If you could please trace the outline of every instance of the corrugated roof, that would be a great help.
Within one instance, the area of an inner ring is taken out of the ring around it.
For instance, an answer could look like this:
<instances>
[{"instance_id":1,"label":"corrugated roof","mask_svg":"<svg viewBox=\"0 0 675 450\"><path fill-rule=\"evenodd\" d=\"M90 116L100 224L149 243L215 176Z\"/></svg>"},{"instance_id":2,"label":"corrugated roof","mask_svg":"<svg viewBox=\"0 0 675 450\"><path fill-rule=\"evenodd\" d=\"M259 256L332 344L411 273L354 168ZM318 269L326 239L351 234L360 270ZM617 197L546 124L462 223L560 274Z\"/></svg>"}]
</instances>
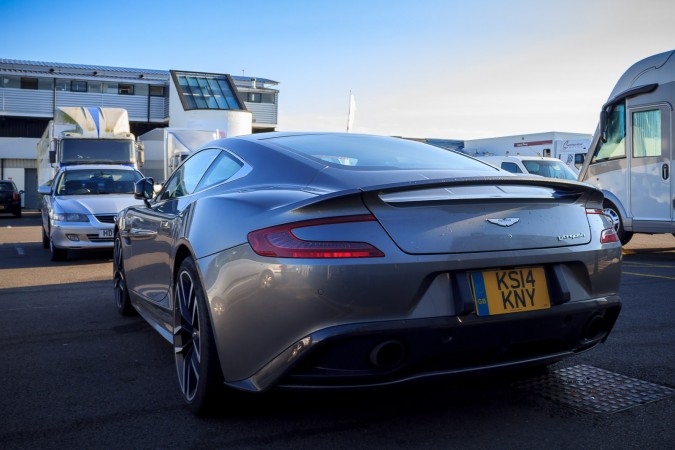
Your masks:
<instances>
[{"instance_id":1,"label":"corrugated roof","mask_svg":"<svg viewBox=\"0 0 675 450\"><path fill-rule=\"evenodd\" d=\"M70 70L75 70L105 72L127 74L151 76L153 75L164 78L169 79L169 70L164 70L118 67L110 66L79 64L50 62L22 60L0 58L0 66L4 65L15 66L14 70L20 68L25 71L29 71L33 72L38 68ZM260 83L271 84L279 84L278 82L269 79L249 76L239 76L231 75L233 80L245 82L255 80Z\"/></svg>"}]
</instances>

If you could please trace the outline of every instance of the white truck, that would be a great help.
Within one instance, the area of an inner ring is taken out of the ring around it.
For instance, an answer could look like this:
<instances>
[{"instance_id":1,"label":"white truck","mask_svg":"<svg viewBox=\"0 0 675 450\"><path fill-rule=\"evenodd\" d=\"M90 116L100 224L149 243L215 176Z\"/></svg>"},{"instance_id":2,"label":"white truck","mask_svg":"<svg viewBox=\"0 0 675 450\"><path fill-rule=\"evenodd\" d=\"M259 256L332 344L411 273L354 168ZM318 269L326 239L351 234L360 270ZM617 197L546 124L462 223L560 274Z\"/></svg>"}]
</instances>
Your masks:
<instances>
[{"instance_id":1,"label":"white truck","mask_svg":"<svg viewBox=\"0 0 675 450\"><path fill-rule=\"evenodd\" d=\"M60 168L64 166L80 164L120 164L139 169L143 163L143 151L130 131L130 127L127 110L119 108L85 107L58 107L37 145L37 162L38 186L49 183Z\"/></svg>"},{"instance_id":2,"label":"white truck","mask_svg":"<svg viewBox=\"0 0 675 450\"><path fill-rule=\"evenodd\" d=\"M151 177L157 183L163 183L181 162L193 151L207 143L225 136L224 131L216 129L210 130L183 128L169 128L156 128L138 137L138 141L144 149L144 155L145 159L142 171L146 177Z\"/></svg>"},{"instance_id":3,"label":"white truck","mask_svg":"<svg viewBox=\"0 0 675 450\"><path fill-rule=\"evenodd\" d=\"M673 141L675 126L673 107L675 103L675 49L643 59L634 64L621 76L606 102L601 109L600 120L585 162L580 173L579 180L593 185L602 190L605 196L604 207L606 214L612 218L621 242L626 245L634 233L675 233L675 183L672 173L675 151Z\"/></svg>"},{"instance_id":4,"label":"white truck","mask_svg":"<svg viewBox=\"0 0 675 450\"><path fill-rule=\"evenodd\" d=\"M551 132L547 133L540 133L471 140L466 140L462 151L472 156L478 157L485 156L533 156L557 158L570 167L575 173L579 172L591 143L591 136L577 133Z\"/></svg>"}]
</instances>

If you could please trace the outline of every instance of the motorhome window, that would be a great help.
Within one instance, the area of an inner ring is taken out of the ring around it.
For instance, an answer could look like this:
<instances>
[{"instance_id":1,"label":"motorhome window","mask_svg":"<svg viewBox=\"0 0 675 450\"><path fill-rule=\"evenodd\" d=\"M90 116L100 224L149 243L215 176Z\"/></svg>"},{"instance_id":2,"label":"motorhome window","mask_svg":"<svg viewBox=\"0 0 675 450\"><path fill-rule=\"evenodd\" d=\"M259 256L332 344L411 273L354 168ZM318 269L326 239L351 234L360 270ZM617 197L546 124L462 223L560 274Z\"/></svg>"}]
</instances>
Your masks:
<instances>
[{"instance_id":1,"label":"motorhome window","mask_svg":"<svg viewBox=\"0 0 675 450\"><path fill-rule=\"evenodd\" d=\"M130 84L121 84L120 82L118 89L118 94L123 95L134 95L134 85Z\"/></svg>"},{"instance_id":2,"label":"motorhome window","mask_svg":"<svg viewBox=\"0 0 675 450\"><path fill-rule=\"evenodd\" d=\"M39 79L35 78L22 77L21 80L21 84L20 88L22 89L26 89L37 90L38 88L38 80Z\"/></svg>"},{"instance_id":3,"label":"motorhome window","mask_svg":"<svg viewBox=\"0 0 675 450\"><path fill-rule=\"evenodd\" d=\"M150 88L149 95L151 96L160 97L164 97L164 86L155 86L151 85Z\"/></svg>"},{"instance_id":4,"label":"motorhome window","mask_svg":"<svg viewBox=\"0 0 675 450\"><path fill-rule=\"evenodd\" d=\"M74 92L87 92L87 82L85 81L80 81L75 80L71 81L71 91Z\"/></svg>"},{"instance_id":5,"label":"motorhome window","mask_svg":"<svg viewBox=\"0 0 675 450\"><path fill-rule=\"evenodd\" d=\"M118 83L104 83L104 92L106 93L113 94L117 94L118 92Z\"/></svg>"},{"instance_id":6,"label":"motorhome window","mask_svg":"<svg viewBox=\"0 0 675 450\"><path fill-rule=\"evenodd\" d=\"M633 136L633 157L637 158L655 156L661 156L662 151L661 134L661 111L657 109L654 110L634 112L632 116Z\"/></svg>"},{"instance_id":7,"label":"motorhome window","mask_svg":"<svg viewBox=\"0 0 675 450\"><path fill-rule=\"evenodd\" d=\"M612 159L622 158L626 158L626 151L625 138L626 134L625 119L625 104L621 103L616 105L612 111L608 115L606 130L607 134L607 141L603 143L602 140L598 140L598 143L593 155L591 163L599 162Z\"/></svg>"},{"instance_id":8,"label":"motorhome window","mask_svg":"<svg viewBox=\"0 0 675 450\"><path fill-rule=\"evenodd\" d=\"M103 163L126 164L133 162L133 142L128 140L106 139L97 141L96 145L92 145L88 139L64 139L61 144L62 162L82 164L82 163L91 164Z\"/></svg>"}]
</instances>

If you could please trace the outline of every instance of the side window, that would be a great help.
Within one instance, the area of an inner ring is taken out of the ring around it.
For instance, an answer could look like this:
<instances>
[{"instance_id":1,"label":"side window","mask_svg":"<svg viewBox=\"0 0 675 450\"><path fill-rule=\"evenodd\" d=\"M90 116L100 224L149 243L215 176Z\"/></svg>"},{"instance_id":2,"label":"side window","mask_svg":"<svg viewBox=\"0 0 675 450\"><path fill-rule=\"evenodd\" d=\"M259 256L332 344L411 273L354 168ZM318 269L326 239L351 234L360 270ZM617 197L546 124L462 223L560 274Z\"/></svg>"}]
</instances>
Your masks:
<instances>
[{"instance_id":1,"label":"side window","mask_svg":"<svg viewBox=\"0 0 675 450\"><path fill-rule=\"evenodd\" d=\"M214 164L212 164L208 171L199 184L198 191L223 182L229 179L239 171L243 165L241 162L225 151L221 151L220 155Z\"/></svg>"},{"instance_id":2,"label":"side window","mask_svg":"<svg viewBox=\"0 0 675 450\"><path fill-rule=\"evenodd\" d=\"M625 117L625 104L618 104L611 112L608 118L606 131L607 141L603 143L600 139L593 155L591 163L611 159L622 158L626 158L626 151L625 138L626 134Z\"/></svg>"},{"instance_id":3,"label":"side window","mask_svg":"<svg viewBox=\"0 0 675 450\"><path fill-rule=\"evenodd\" d=\"M194 192L199 182L220 152L218 149L208 149L196 153L192 155L174 172L168 181L161 195L161 200L177 198L190 194Z\"/></svg>"},{"instance_id":4,"label":"side window","mask_svg":"<svg viewBox=\"0 0 675 450\"><path fill-rule=\"evenodd\" d=\"M500 165L502 169L512 173L522 173L522 171L519 166L515 163L509 162L504 162Z\"/></svg>"},{"instance_id":5,"label":"side window","mask_svg":"<svg viewBox=\"0 0 675 450\"><path fill-rule=\"evenodd\" d=\"M657 110L641 111L632 113L633 149L633 157L637 158L655 156L661 156L662 150L661 135L661 110Z\"/></svg>"}]
</instances>

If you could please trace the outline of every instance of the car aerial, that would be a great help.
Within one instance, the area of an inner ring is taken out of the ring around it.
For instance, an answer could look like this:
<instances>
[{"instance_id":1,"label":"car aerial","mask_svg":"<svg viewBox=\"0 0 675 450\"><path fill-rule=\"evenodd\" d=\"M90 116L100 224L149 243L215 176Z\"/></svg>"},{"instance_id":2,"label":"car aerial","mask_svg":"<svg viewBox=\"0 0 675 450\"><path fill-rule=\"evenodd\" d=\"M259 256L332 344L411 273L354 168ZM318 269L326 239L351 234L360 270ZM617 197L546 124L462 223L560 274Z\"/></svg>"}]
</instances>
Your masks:
<instances>
[{"instance_id":1,"label":"car aerial","mask_svg":"<svg viewBox=\"0 0 675 450\"><path fill-rule=\"evenodd\" d=\"M495 166L512 173L537 175L552 178L556 178L570 180L577 180L578 172L559 159L550 157L530 156L519 156L479 156L478 158Z\"/></svg>"},{"instance_id":2,"label":"car aerial","mask_svg":"<svg viewBox=\"0 0 675 450\"><path fill-rule=\"evenodd\" d=\"M10 213L18 217L22 217L21 200L21 195L23 191L18 190L14 182L10 180L0 180L0 214L5 213Z\"/></svg>"},{"instance_id":3,"label":"car aerial","mask_svg":"<svg viewBox=\"0 0 675 450\"><path fill-rule=\"evenodd\" d=\"M38 193L42 195L42 240L44 248L49 248L52 261L66 260L68 249L100 249L113 247L113 235L115 218L119 212L126 207L143 202L134 198L135 183L142 178L142 174L133 168L121 165L76 165L64 167L57 172L51 184L38 187Z\"/></svg>"},{"instance_id":4,"label":"car aerial","mask_svg":"<svg viewBox=\"0 0 675 450\"><path fill-rule=\"evenodd\" d=\"M124 315L139 314L173 346L181 395L193 411L202 414L221 404L224 392L264 392L274 388L341 388L381 386L431 377L527 366L544 366L595 346L607 338L622 308L618 293L621 265L621 247L609 218L602 213L602 192L584 183L530 176L516 176L464 155L406 139L342 133L283 133L279 132L220 139L191 154L155 195L152 178L138 181L136 195L146 203L123 210L117 218L113 262L114 295L118 311Z\"/></svg>"}]
</instances>

